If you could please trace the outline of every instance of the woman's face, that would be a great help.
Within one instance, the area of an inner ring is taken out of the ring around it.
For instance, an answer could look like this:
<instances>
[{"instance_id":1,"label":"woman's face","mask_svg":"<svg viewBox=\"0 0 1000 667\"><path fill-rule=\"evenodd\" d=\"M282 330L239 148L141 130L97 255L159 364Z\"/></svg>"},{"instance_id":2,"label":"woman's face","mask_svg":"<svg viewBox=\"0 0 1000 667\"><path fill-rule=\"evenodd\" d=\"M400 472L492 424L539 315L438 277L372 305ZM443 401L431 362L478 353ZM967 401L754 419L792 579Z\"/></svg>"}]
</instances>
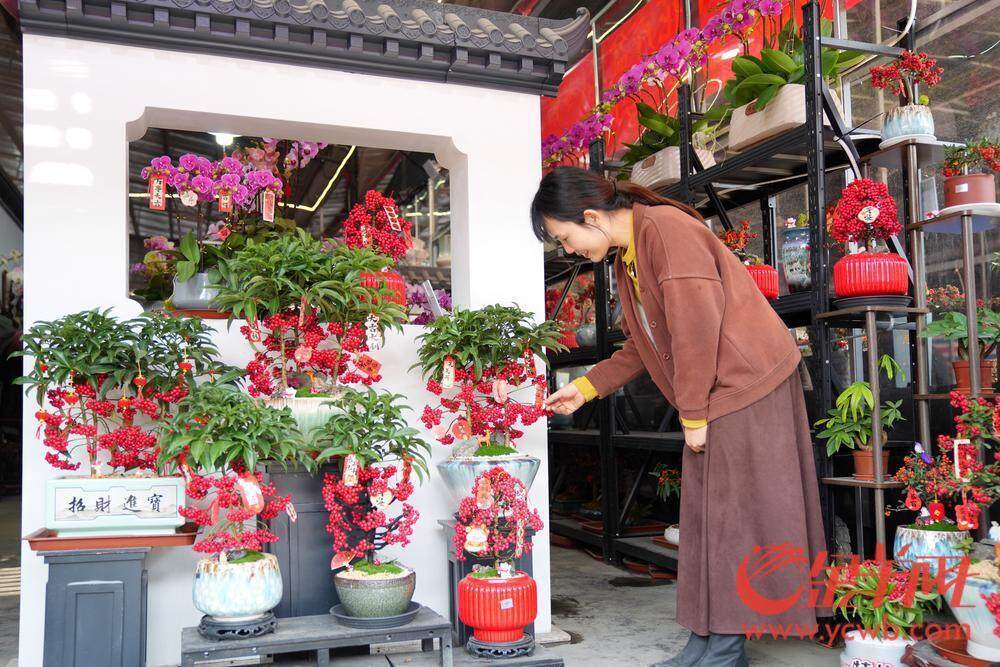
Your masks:
<instances>
[{"instance_id":1,"label":"woman's face","mask_svg":"<svg viewBox=\"0 0 1000 667\"><path fill-rule=\"evenodd\" d=\"M545 218L545 226L550 236L561 245L567 254L577 254L593 262L597 262L603 260L610 250L612 245L609 232L610 222L608 216L603 212L588 209L584 214L584 224L550 218Z\"/></svg>"}]
</instances>

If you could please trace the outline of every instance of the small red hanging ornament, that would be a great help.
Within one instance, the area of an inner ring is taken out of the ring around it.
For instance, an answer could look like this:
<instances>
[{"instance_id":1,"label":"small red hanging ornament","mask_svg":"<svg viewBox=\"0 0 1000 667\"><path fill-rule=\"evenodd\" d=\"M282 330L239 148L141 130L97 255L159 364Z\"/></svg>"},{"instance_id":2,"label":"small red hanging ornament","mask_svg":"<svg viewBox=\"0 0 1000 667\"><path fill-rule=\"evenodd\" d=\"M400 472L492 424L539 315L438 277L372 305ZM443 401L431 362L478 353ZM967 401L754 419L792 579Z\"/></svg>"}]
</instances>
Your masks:
<instances>
[{"instance_id":1,"label":"small red hanging ornament","mask_svg":"<svg viewBox=\"0 0 1000 667\"><path fill-rule=\"evenodd\" d=\"M906 509L916 511L920 509L922 505L920 497L915 490L911 486L908 490L905 502Z\"/></svg>"},{"instance_id":2,"label":"small red hanging ornament","mask_svg":"<svg viewBox=\"0 0 1000 667\"><path fill-rule=\"evenodd\" d=\"M957 527L961 530L974 530L978 528L978 524L979 507L973 503L966 502L955 507L956 511Z\"/></svg>"},{"instance_id":3,"label":"small red hanging ornament","mask_svg":"<svg viewBox=\"0 0 1000 667\"><path fill-rule=\"evenodd\" d=\"M945 509L944 504L938 501L935 501L928 504L927 508L930 514L931 520L938 521L944 519L945 515Z\"/></svg>"}]
</instances>

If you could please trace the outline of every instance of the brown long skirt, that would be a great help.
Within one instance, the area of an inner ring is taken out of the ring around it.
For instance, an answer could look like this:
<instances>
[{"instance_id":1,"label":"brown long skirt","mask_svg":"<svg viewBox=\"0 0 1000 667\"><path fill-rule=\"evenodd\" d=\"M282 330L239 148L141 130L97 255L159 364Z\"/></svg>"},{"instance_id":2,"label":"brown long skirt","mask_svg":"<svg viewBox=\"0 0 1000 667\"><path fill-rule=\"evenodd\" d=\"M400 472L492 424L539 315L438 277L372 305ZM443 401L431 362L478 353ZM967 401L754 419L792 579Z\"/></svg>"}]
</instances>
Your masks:
<instances>
[{"instance_id":1,"label":"brown long skirt","mask_svg":"<svg viewBox=\"0 0 1000 667\"><path fill-rule=\"evenodd\" d=\"M816 587L809 570L826 549L809 425L800 378L796 371L772 393L744 409L713 420L708 426L707 443L702 454L684 447L682 466L677 622L697 634L740 634L758 629L766 632L765 624L800 625L803 631L816 625L817 611L812 593Z\"/></svg>"}]
</instances>

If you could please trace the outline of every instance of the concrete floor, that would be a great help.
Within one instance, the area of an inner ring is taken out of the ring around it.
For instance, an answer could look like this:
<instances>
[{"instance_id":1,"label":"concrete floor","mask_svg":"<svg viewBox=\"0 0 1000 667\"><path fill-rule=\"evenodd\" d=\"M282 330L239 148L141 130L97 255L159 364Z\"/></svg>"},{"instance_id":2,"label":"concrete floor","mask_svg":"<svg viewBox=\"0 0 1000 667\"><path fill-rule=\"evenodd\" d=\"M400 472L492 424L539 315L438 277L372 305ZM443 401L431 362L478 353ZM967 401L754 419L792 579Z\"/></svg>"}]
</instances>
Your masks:
<instances>
[{"instance_id":1,"label":"concrete floor","mask_svg":"<svg viewBox=\"0 0 1000 667\"><path fill-rule=\"evenodd\" d=\"M2 496L0 500L0 667L10 667L16 664L19 621L18 617L19 601L20 569L20 497Z\"/></svg>"}]
</instances>

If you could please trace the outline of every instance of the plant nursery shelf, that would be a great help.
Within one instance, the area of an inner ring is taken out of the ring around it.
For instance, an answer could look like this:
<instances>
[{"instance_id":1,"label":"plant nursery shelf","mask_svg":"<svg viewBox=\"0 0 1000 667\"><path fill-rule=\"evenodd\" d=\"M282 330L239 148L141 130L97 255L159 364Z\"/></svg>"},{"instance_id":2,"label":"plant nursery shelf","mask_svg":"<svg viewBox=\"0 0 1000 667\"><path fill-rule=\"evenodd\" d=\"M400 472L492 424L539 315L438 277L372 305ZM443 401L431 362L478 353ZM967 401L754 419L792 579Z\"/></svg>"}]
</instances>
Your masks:
<instances>
[{"instance_id":1,"label":"plant nursery shelf","mask_svg":"<svg viewBox=\"0 0 1000 667\"><path fill-rule=\"evenodd\" d=\"M902 488L902 483L887 479L880 482L873 480L858 479L854 477L848 476L846 477L825 477L820 480L825 484L836 486L843 486L860 488L881 489L889 489Z\"/></svg>"},{"instance_id":2,"label":"plant nursery shelf","mask_svg":"<svg viewBox=\"0 0 1000 667\"><path fill-rule=\"evenodd\" d=\"M678 550L661 546L655 543L653 537L646 536L644 537L635 537L615 538L614 547L617 553L635 558L676 571Z\"/></svg>"},{"instance_id":3,"label":"plant nursery shelf","mask_svg":"<svg viewBox=\"0 0 1000 667\"><path fill-rule=\"evenodd\" d=\"M864 159L871 167L898 170L902 170L905 166L906 157L909 147L914 146L917 151L917 169L925 169L939 165L944 159L944 150L946 146L953 145L947 142L931 141L909 138L885 149L877 150L867 155Z\"/></svg>"},{"instance_id":4,"label":"plant nursery shelf","mask_svg":"<svg viewBox=\"0 0 1000 667\"><path fill-rule=\"evenodd\" d=\"M962 220L963 216L972 216L972 231L977 233L991 230L1000 216L1000 210L990 211L971 209L954 211L906 225L906 230L922 229L926 232L948 234L961 234Z\"/></svg>"},{"instance_id":5,"label":"plant nursery shelf","mask_svg":"<svg viewBox=\"0 0 1000 667\"><path fill-rule=\"evenodd\" d=\"M679 453L683 451L685 441L683 432L643 432L637 431L627 434L618 434L612 435L612 441L615 447L621 449L632 449L672 453Z\"/></svg>"},{"instance_id":6,"label":"plant nursery shelf","mask_svg":"<svg viewBox=\"0 0 1000 667\"><path fill-rule=\"evenodd\" d=\"M915 394L912 399L919 401L936 401L934 400L950 401L951 397L950 393L931 393L929 394ZM981 397L993 399L997 396L997 392L987 391L982 391L976 394L970 394L969 398L977 398Z\"/></svg>"},{"instance_id":7,"label":"plant nursery shelf","mask_svg":"<svg viewBox=\"0 0 1000 667\"><path fill-rule=\"evenodd\" d=\"M818 314L816 318L838 323L848 324L854 322L863 321L868 313L874 313L877 317L881 315L907 315L905 316L928 314L929 310L924 308L872 305L866 305L830 311Z\"/></svg>"},{"instance_id":8,"label":"plant nursery shelf","mask_svg":"<svg viewBox=\"0 0 1000 667\"><path fill-rule=\"evenodd\" d=\"M603 539L601 535L585 530L582 526L581 522L571 518L558 518L550 515L550 528L553 533L596 547L601 547Z\"/></svg>"},{"instance_id":9,"label":"plant nursery shelf","mask_svg":"<svg viewBox=\"0 0 1000 667\"><path fill-rule=\"evenodd\" d=\"M548 355L549 364L553 368L567 367L587 365L596 363L599 359L596 348L592 347L582 347L570 350L571 351Z\"/></svg>"},{"instance_id":10,"label":"plant nursery shelf","mask_svg":"<svg viewBox=\"0 0 1000 667\"><path fill-rule=\"evenodd\" d=\"M549 429L549 442L552 444L557 444L579 446L597 446L600 441L600 432L595 429L584 430L566 429Z\"/></svg>"},{"instance_id":11,"label":"plant nursery shelf","mask_svg":"<svg viewBox=\"0 0 1000 667\"><path fill-rule=\"evenodd\" d=\"M772 307L789 327L807 325L811 322L812 292L799 292L781 296L777 299L770 302Z\"/></svg>"}]
</instances>

